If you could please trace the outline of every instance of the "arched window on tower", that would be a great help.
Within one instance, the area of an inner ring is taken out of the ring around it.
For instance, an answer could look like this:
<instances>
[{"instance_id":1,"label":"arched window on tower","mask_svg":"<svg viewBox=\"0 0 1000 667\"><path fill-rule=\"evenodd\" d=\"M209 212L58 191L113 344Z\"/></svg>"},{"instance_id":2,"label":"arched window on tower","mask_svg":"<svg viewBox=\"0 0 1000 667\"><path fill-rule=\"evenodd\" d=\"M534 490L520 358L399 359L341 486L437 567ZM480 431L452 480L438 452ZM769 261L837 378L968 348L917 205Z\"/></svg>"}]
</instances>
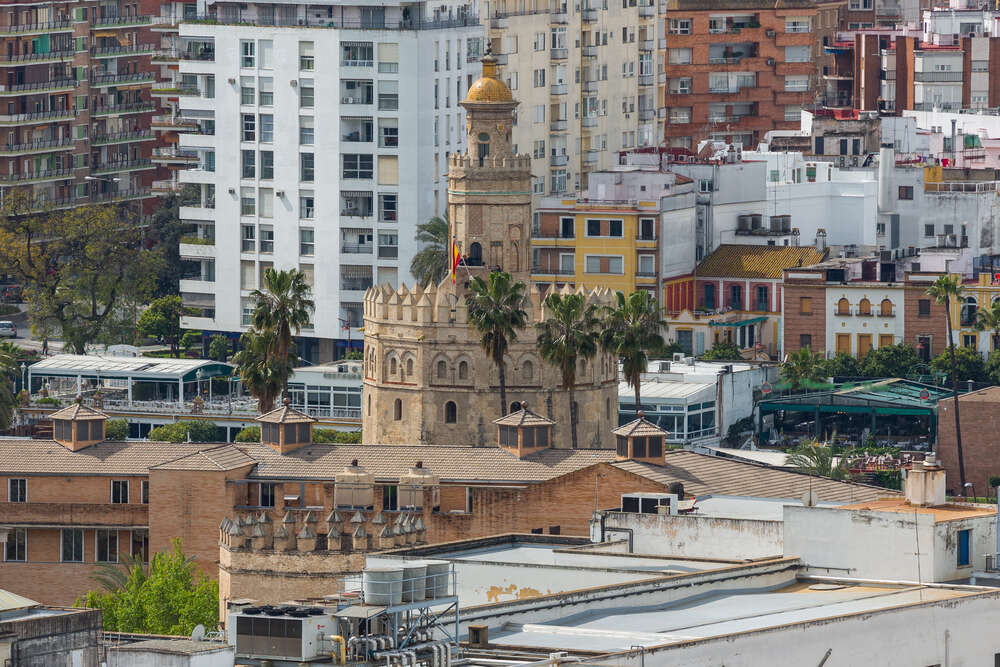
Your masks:
<instances>
[{"instance_id":1,"label":"arched window on tower","mask_svg":"<svg viewBox=\"0 0 1000 667\"><path fill-rule=\"evenodd\" d=\"M445 405L445 423L457 423L457 404L453 401L448 401Z\"/></svg>"},{"instance_id":2,"label":"arched window on tower","mask_svg":"<svg viewBox=\"0 0 1000 667\"><path fill-rule=\"evenodd\" d=\"M525 360L522 365L522 370L524 379L529 381L533 379L533 363L529 360Z\"/></svg>"},{"instance_id":3,"label":"arched window on tower","mask_svg":"<svg viewBox=\"0 0 1000 667\"><path fill-rule=\"evenodd\" d=\"M469 249L468 264L471 266L482 266L482 246L477 242L470 243Z\"/></svg>"},{"instance_id":4,"label":"arched window on tower","mask_svg":"<svg viewBox=\"0 0 1000 667\"><path fill-rule=\"evenodd\" d=\"M468 378L468 363L465 361L461 361L459 364L459 379L463 380Z\"/></svg>"},{"instance_id":5,"label":"arched window on tower","mask_svg":"<svg viewBox=\"0 0 1000 667\"><path fill-rule=\"evenodd\" d=\"M442 360L437 362L437 377L440 379L444 379L446 376L446 362Z\"/></svg>"},{"instance_id":6,"label":"arched window on tower","mask_svg":"<svg viewBox=\"0 0 1000 667\"><path fill-rule=\"evenodd\" d=\"M479 162L479 166L483 166L485 161L489 154L489 146L490 138L488 133L483 132L478 135L477 154Z\"/></svg>"},{"instance_id":7,"label":"arched window on tower","mask_svg":"<svg viewBox=\"0 0 1000 667\"><path fill-rule=\"evenodd\" d=\"M394 421L402 421L402 403L401 399L397 398L394 402Z\"/></svg>"},{"instance_id":8,"label":"arched window on tower","mask_svg":"<svg viewBox=\"0 0 1000 667\"><path fill-rule=\"evenodd\" d=\"M407 359L406 364L406 370L407 376L412 376L413 374L413 359L411 358L412 359Z\"/></svg>"}]
</instances>

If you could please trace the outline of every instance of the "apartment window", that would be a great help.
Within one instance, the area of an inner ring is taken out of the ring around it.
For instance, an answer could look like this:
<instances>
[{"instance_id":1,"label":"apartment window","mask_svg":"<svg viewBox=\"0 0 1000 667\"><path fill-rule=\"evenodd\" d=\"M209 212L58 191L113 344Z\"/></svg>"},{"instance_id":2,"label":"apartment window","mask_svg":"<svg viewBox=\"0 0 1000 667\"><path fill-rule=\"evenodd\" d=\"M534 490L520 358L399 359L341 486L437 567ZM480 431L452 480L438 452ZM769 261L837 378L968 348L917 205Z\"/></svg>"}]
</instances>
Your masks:
<instances>
[{"instance_id":1,"label":"apartment window","mask_svg":"<svg viewBox=\"0 0 1000 667\"><path fill-rule=\"evenodd\" d=\"M61 530L61 562L83 562L84 537L84 533L82 529L65 528Z\"/></svg>"},{"instance_id":2,"label":"apartment window","mask_svg":"<svg viewBox=\"0 0 1000 667\"><path fill-rule=\"evenodd\" d=\"M149 480L141 480L141 504L149 504Z\"/></svg>"},{"instance_id":3,"label":"apartment window","mask_svg":"<svg viewBox=\"0 0 1000 667\"><path fill-rule=\"evenodd\" d=\"M812 306L812 297L800 297L799 302L799 309L800 315L811 315L813 311Z\"/></svg>"},{"instance_id":4,"label":"apartment window","mask_svg":"<svg viewBox=\"0 0 1000 667\"><path fill-rule=\"evenodd\" d=\"M314 131L314 118L311 116L300 116L299 121L300 126L299 131L299 135L300 145L313 145L315 140Z\"/></svg>"},{"instance_id":5,"label":"apartment window","mask_svg":"<svg viewBox=\"0 0 1000 667\"><path fill-rule=\"evenodd\" d=\"M27 479L12 479L14 478L8 480L8 501L14 503L25 503L26 501Z\"/></svg>"},{"instance_id":6,"label":"apartment window","mask_svg":"<svg viewBox=\"0 0 1000 667\"><path fill-rule=\"evenodd\" d=\"M924 237L935 237L935 224L924 224Z\"/></svg>"},{"instance_id":7,"label":"apartment window","mask_svg":"<svg viewBox=\"0 0 1000 667\"><path fill-rule=\"evenodd\" d=\"M255 90L254 77L240 77L241 85L241 105L254 105L256 94Z\"/></svg>"},{"instance_id":8,"label":"apartment window","mask_svg":"<svg viewBox=\"0 0 1000 667\"><path fill-rule=\"evenodd\" d=\"M299 204L299 217L302 219L314 219L315 212L314 201L314 194L310 191L304 191L300 193Z\"/></svg>"},{"instance_id":9,"label":"apartment window","mask_svg":"<svg viewBox=\"0 0 1000 667\"><path fill-rule=\"evenodd\" d=\"M957 531L957 566L968 566L971 562L970 543L971 545L971 529L967 529Z\"/></svg>"},{"instance_id":10,"label":"apartment window","mask_svg":"<svg viewBox=\"0 0 1000 667\"><path fill-rule=\"evenodd\" d=\"M655 256L648 254L642 254L638 256L638 274L647 276L655 274Z\"/></svg>"},{"instance_id":11,"label":"apartment window","mask_svg":"<svg viewBox=\"0 0 1000 667\"><path fill-rule=\"evenodd\" d=\"M128 480L111 480L111 504L127 504L129 501L129 484Z\"/></svg>"},{"instance_id":12,"label":"apartment window","mask_svg":"<svg viewBox=\"0 0 1000 667\"><path fill-rule=\"evenodd\" d=\"M273 40L260 40L259 45L259 67L262 69L271 69L273 66Z\"/></svg>"},{"instance_id":13,"label":"apartment window","mask_svg":"<svg viewBox=\"0 0 1000 667\"><path fill-rule=\"evenodd\" d=\"M256 116L253 114L242 114L242 140L246 142L252 142L256 140Z\"/></svg>"},{"instance_id":14,"label":"apartment window","mask_svg":"<svg viewBox=\"0 0 1000 667\"><path fill-rule=\"evenodd\" d=\"M680 35L687 35L691 34L692 24L692 19L669 19L669 34Z\"/></svg>"},{"instance_id":15,"label":"apartment window","mask_svg":"<svg viewBox=\"0 0 1000 667\"><path fill-rule=\"evenodd\" d=\"M545 146L545 140L535 140L533 146L533 157L537 159L546 157Z\"/></svg>"},{"instance_id":16,"label":"apartment window","mask_svg":"<svg viewBox=\"0 0 1000 667\"><path fill-rule=\"evenodd\" d=\"M310 256L314 255L315 248L314 231L313 229L300 229L300 255L305 256Z\"/></svg>"},{"instance_id":17,"label":"apartment window","mask_svg":"<svg viewBox=\"0 0 1000 667\"><path fill-rule=\"evenodd\" d=\"M274 178L274 151L260 151L260 178L266 180L270 180Z\"/></svg>"},{"instance_id":18,"label":"apartment window","mask_svg":"<svg viewBox=\"0 0 1000 667\"><path fill-rule=\"evenodd\" d=\"M588 219L586 225L586 236L591 237L607 236L608 237L622 238L623 234L623 224L621 220L610 220Z\"/></svg>"},{"instance_id":19,"label":"apartment window","mask_svg":"<svg viewBox=\"0 0 1000 667\"><path fill-rule=\"evenodd\" d=\"M812 339L811 334L800 334L799 339L799 344L800 348L805 349L811 349Z\"/></svg>"},{"instance_id":20,"label":"apartment window","mask_svg":"<svg viewBox=\"0 0 1000 667\"><path fill-rule=\"evenodd\" d=\"M854 11L862 11L871 10L873 7L873 0L849 0L849 10Z\"/></svg>"},{"instance_id":21,"label":"apartment window","mask_svg":"<svg viewBox=\"0 0 1000 667\"><path fill-rule=\"evenodd\" d=\"M27 530L24 528L15 528L10 530L8 534L4 556L5 562L26 562L27 540Z\"/></svg>"},{"instance_id":22,"label":"apartment window","mask_svg":"<svg viewBox=\"0 0 1000 667\"><path fill-rule=\"evenodd\" d=\"M241 40L241 68L251 68L255 67L255 42L252 40Z\"/></svg>"},{"instance_id":23,"label":"apartment window","mask_svg":"<svg viewBox=\"0 0 1000 667\"><path fill-rule=\"evenodd\" d=\"M785 32L788 33L807 33L811 31L810 19L807 17L786 17Z\"/></svg>"},{"instance_id":24,"label":"apartment window","mask_svg":"<svg viewBox=\"0 0 1000 667\"><path fill-rule=\"evenodd\" d=\"M344 42L342 45L342 60L341 64L345 66L372 67L374 63L374 47L372 42Z\"/></svg>"},{"instance_id":25,"label":"apartment window","mask_svg":"<svg viewBox=\"0 0 1000 667\"><path fill-rule=\"evenodd\" d=\"M259 80L259 105L264 106L273 106L273 87L274 85L272 77L261 77Z\"/></svg>"},{"instance_id":26,"label":"apartment window","mask_svg":"<svg viewBox=\"0 0 1000 667\"><path fill-rule=\"evenodd\" d=\"M551 174L551 193L562 193L566 191L567 183L567 175L565 170L553 170Z\"/></svg>"},{"instance_id":27,"label":"apartment window","mask_svg":"<svg viewBox=\"0 0 1000 667\"><path fill-rule=\"evenodd\" d=\"M546 71L543 67L543 69L537 69L533 71L533 84L536 88L545 86L546 75Z\"/></svg>"},{"instance_id":28,"label":"apartment window","mask_svg":"<svg viewBox=\"0 0 1000 667\"><path fill-rule=\"evenodd\" d=\"M379 143L380 147L394 148L398 147L398 120L394 118L379 118Z\"/></svg>"},{"instance_id":29,"label":"apartment window","mask_svg":"<svg viewBox=\"0 0 1000 667\"><path fill-rule=\"evenodd\" d=\"M691 122L691 107L671 107L669 113L669 120L670 124L686 124Z\"/></svg>"},{"instance_id":30,"label":"apartment window","mask_svg":"<svg viewBox=\"0 0 1000 667\"><path fill-rule=\"evenodd\" d=\"M300 96L300 108L310 108L314 107L314 88L313 81L304 79L299 82Z\"/></svg>"},{"instance_id":31,"label":"apartment window","mask_svg":"<svg viewBox=\"0 0 1000 667\"><path fill-rule=\"evenodd\" d=\"M310 71L314 70L315 61L314 60L314 42L310 41L299 41L299 69L303 71Z\"/></svg>"},{"instance_id":32,"label":"apartment window","mask_svg":"<svg viewBox=\"0 0 1000 667\"><path fill-rule=\"evenodd\" d=\"M809 75L786 75L784 78L784 86L785 91L807 91L809 88Z\"/></svg>"},{"instance_id":33,"label":"apartment window","mask_svg":"<svg viewBox=\"0 0 1000 667\"><path fill-rule=\"evenodd\" d=\"M255 161L256 151L252 150L241 150L241 170L242 178L247 179L255 178L256 174L256 163Z\"/></svg>"},{"instance_id":34,"label":"apartment window","mask_svg":"<svg viewBox=\"0 0 1000 667\"><path fill-rule=\"evenodd\" d=\"M259 505L262 507L275 507L275 485L272 483L262 483L259 485L260 491L260 500Z\"/></svg>"},{"instance_id":35,"label":"apartment window","mask_svg":"<svg viewBox=\"0 0 1000 667\"><path fill-rule=\"evenodd\" d=\"M593 255L585 257L585 273L596 274L615 274L620 275L624 273L623 268L623 257L619 256L594 256Z\"/></svg>"},{"instance_id":36,"label":"apartment window","mask_svg":"<svg viewBox=\"0 0 1000 667\"><path fill-rule=\"evenodd\" d=\"M315 179L315 157L313 153L302 153L300 156L300 180L303 182L313 182Z\"/></svg>"},{"instance_id":37,"label":"apartment window","mask_svg":"<svg viewBox=\"0 0 1000 667\"><path fill-rule=\"evenodd\" d=\"M240 198L241 216L251 216L256 215L256 200L254 187L240 187Z\"/></svg>"},{"instance_id":38,"label":"apartment window","mask_svg":"<svg viewBox=\"0 0 1000 667\"><path fill-rule=\"evenodd\" d=\"M913 198L914 189L913 186L898 186L898 200L912 200Z\"/></svg>"},{"instance_id":39,"label":"apartment window","mask_svg":"<svg viewBox=\"0 0 1000 667\"><path fill-rule=\"evenodd\" d=\"M269 114L260 114L259 118L260 124L260 143L273 143L273 138L274 126L273 115Z\"/></svg>"},{"instance_id":40,"label":"apartment window","mask_svg":"<svg viewBox=\"0 0 1000 667\"><path fill-rule=\"evenodd\" d=\"M274 250L274 232L273 227L262 225L260 231L260 252L263 254L272 254Z\"/></svg>"},{"instance_id":41,"label":"apartment window","mask_svg":"<svg viewBox=\"0 0 1000 667\"><path fill-rule=\"evenodd\" d=\"M668 64L691 64L692 60L692 49L688 48L673 48L668 50Z\"/></svg>"},{"instance_id":42,"label":"apartment window","mask_svg":"<svg viewBox=\"0 0 1000 667\"><path fill-rule=\"evenodd\" d=\"M930 317L931 311L931 303L929 299L919 299L918 302L918 317Z\"/></svg>"},{"instance_id":43,"label":"apartment window","mask_svg":"<svg viewBox=\"0 0 1000 667\"><path fill-rule=\"evenodd\" d=\"M95 561L114 563L118 562L118 532L114 529L97 529L95 532Z\"/></svg>"},{"instance_id":44,"label":"apartment window","mask_svg":"<svg viewBox=\"0 0 1000 667\"><path fill-rule=\"evenodd\" d=\"M801 117L801 106L797 105L785 105L784 110L784 120L788 122L793 122L800 121Z\"/></svg>"},{"instance_id":45,"label":"apartment window","mask_svg":"<svg viewBox=\"0 0 1000 667\"><path fill-rule=\"evenodd\" d=\"M241 225L241 252L246 253L251 253L256 251L256 228L252 225Z\"/></svg>"},{"instance_id":46,"label":"apartment window","mask_svg":"<svg viewBox=\"0 0 1000 667\"><path fill-rule=\"evenodd\" d=\"M681 94L686 95L691 93L692 77L682 77L680 78L674 78L669 80L669 94Z\"/></svg>"},{"instance_id":47,"label":"apartment window","mask_svg":"<svg viewBox=\"0 0 1000 667\"><path fill-rule=\"evenodd\" d=\"M757 286L756 291L756 310L759 312L767 312L770 308L770 304L767 286Z\"/></svg>"},{"instance_id":48,"label":"apartment window","mask_svg":"<svg viewBox=\"0 0 1000 667\"><path fill-rule=\"evenodd\" d=\"M381 194L379 197L380 220L384 222L396 222L397 218L397 194Z\"/></svg>"},{"instance_id":49,"label":"apartment window","mask_svg":"<svg viewBox=\"0 0 1000 667\"><path fill-rule=\"evenodd\" d=\"M343 178L348 179L370 179L373 177L374 165L373 155L369 154L343 154Z\"/></svg>"},{"instance_id":50,"label":"apartment window","mask_svg":"<svg viewBox=\"0 0 1000 667\"><path fill-rule=\"evenodd\" d=\"M809 62L810 58L810 47L806 45L800 46L785 46L785 62Z\"/></svg>"}]
</instances>

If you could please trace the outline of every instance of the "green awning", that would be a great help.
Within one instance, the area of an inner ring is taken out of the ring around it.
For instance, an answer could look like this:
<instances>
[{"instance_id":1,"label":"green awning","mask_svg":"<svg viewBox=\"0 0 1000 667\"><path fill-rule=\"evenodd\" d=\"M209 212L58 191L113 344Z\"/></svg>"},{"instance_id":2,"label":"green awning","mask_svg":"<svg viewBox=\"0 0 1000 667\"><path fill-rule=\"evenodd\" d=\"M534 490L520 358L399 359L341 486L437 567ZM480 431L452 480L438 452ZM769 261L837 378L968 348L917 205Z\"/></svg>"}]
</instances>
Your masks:
<instances>
[{"instance_id":1,"label":"green awning","mask_svg":"<svg viewBox=\"0 0 1000 667\"><path fill-rule=\"evenodd\" d=\"M759 317L750 318L745 320L729 322L724 322L710 321L709 324L712 327L741 327L756 324L767 321L768 317L766 316L757 316Z\"/></svg>"}]
</instances>

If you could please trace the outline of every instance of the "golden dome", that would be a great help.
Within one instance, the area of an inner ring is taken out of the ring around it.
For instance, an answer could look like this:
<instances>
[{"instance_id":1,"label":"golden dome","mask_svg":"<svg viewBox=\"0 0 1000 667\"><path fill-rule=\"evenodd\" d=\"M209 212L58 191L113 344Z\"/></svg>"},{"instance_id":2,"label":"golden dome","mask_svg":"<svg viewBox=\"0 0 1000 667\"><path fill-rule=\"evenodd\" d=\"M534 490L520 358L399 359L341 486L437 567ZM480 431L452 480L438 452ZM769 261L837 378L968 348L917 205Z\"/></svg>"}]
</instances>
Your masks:
<instances>
[{"instance_id":1,"label":"golden dome","mask_svg":"<svg viewBox=\"0 0 1000 667\"><path fill-rule=\"evenodd\" d=\"M498 103L513 102L513 97L511 91L496 75L496 60L490 53L482 58L482 76L469 87L465 102Z\"/></svg>"}]
</instances>

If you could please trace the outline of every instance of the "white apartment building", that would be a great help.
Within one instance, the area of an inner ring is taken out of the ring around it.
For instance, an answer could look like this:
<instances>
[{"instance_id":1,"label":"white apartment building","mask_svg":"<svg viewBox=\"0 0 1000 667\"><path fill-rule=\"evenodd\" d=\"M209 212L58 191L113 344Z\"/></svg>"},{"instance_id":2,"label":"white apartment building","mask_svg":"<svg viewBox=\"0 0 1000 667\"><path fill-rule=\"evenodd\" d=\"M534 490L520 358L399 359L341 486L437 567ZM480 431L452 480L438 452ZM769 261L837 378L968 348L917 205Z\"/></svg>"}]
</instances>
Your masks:
<instances>
[{"instance_id":1,"label":"white apartment building","mask_svg":"<svg viewBox=\"0 0 1000 667\"><path fill-rule=\"evenodd\" d=\"M464 149L465 115L458 103L481 72L482 30L474 9L459 2L358 4L266 4L253 2L198 4L201 17L180 23L180 37L203 46L200 58L180 61L181 115L198 123L198 130L181 136L180 148L196 167L180 173L180 183L198 185L201 205L181 207L181 217L196 233L181 245L181 256L195 267L180 286L184 302L201 310L198 316L184 318L184 327L236 335L248 327L252 304L249 296L267 268L302 270L313 288L315 318L298 342L298 355L312 362L333 360L352 337L348 328L361 326L363 294L372 284L410 282L409 265L417 250L416 225L446 211L447 155ZM360 346L360 336L354 334L351 345Z\"/></svg>"},{"instance_id":2,"label":"white apartment building","mask_svg":"<svg viewBox=\"0 0 1000 667\"><path fill-rule=\"evenodd\" d=\"M660 144L663 137L665 76L661 59L665 44L662 20L657 20L657 6L653 0L588 0L572 2L565 0L486 0L482 5L484 19L489 16L489 35L502 77L520 103L512 138L518 152L532 155L533 188L536 207L543 195L586 190L588 173L607 169L617 164L617 151Z\"/></svg>"}]
</instances>

